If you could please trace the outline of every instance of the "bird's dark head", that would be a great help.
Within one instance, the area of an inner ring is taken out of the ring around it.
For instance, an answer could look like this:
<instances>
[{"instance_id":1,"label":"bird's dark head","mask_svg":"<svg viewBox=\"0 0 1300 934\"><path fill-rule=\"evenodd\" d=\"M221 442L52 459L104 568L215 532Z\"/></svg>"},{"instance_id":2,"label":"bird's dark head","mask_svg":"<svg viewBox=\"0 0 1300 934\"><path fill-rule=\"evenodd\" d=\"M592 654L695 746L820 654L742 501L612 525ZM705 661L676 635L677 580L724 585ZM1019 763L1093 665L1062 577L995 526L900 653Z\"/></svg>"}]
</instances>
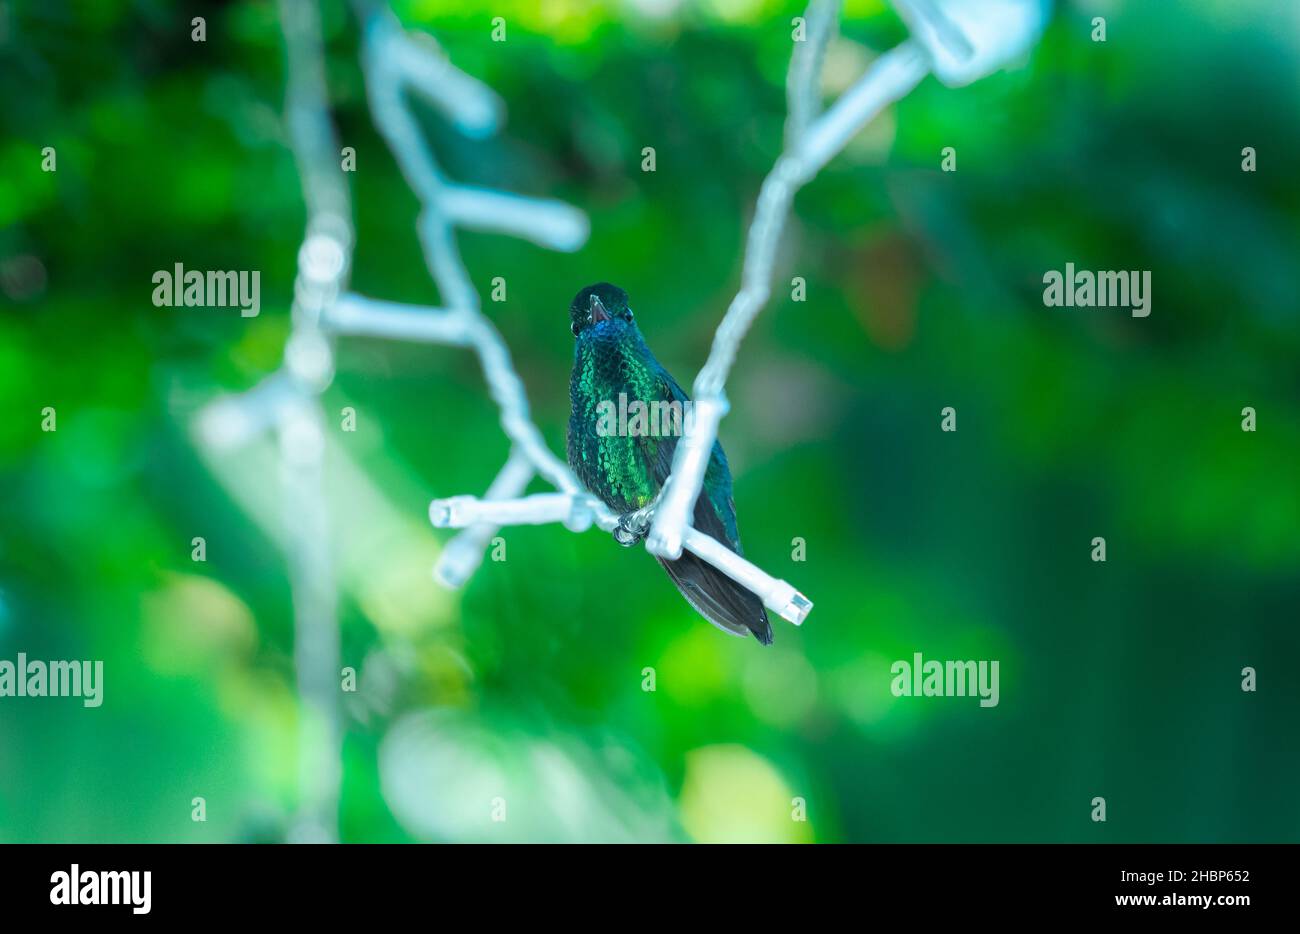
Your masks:
<instances>
[{"instance_id":1,"label":"bird's dark head","mask_svg":"<svg viewBox=\"0 0 1300 934\"><path fill-rule=\"evenodd\" d=\"M570 307L571 329L575 337L590 328L594 328L608 321L632 322L633 314L628 305L628 295L623 289L608 283L597 283L579 290Z\"/></svg>"}]
</instances>

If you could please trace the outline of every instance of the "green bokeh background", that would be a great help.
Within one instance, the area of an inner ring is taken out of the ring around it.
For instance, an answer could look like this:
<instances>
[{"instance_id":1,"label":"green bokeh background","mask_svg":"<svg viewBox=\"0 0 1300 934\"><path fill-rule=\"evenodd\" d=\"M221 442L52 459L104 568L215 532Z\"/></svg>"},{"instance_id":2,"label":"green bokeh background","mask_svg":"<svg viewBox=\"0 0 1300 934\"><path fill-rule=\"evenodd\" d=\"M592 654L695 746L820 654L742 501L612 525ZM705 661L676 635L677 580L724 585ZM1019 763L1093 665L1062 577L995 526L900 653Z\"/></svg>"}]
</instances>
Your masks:
<instances>
[{"instance_id":1,"label":"green bokeh background","mask_svg":"<svg viewBox=\"0 0 1300 934\"><path fill-rule=\"evenodd\" d=\"M798 197L771 301L739 355L723 430L747 555L817 602L802 630L777 621L774 647L728 638L693 614L645 552L554 526L505 530L507 561L488 561L461 593L439 590L428 573L446 536L425 520L430 498L483 491L508 452L474 357L460 349L344 339L325 410L356 407L359 430L330 437L328 487L336 539L343 663L360 671L359 691L346 695L340 831L343 840L1298 841L1300 585L1300 185L1300 20L1294 3L1199 1L1059 4L1044 39L1024 65L955 91L931 78L875 122ZM208 400L251 387L280 365L303 215L299 179L281 127L283 52L274 4L0 2L0 657L103 659L106 702L94 711L71 699L0 699L0 841L220 841L285 839L300 795L291 593L274 529L279 478L268 448L215 465L193 443L194 417ZM510 109L501 137L468 143L425 109L422 122L452 178L570 201L590 213L591 242L567 256L494 235L462 234L466 263L481 293L504 276L509 300L485 306L511 347L544 435L561 452L572 347L565 308L579 286L604 278L625 286L656 355L688 386L738 281L743 237L758 186L780 148L793 4L748 0L687 4L413 0L396 5L404 24L433 32L456 65L494 86ZM340 139L357 150L355 290L384 299L437 304L413 230L418 206L369 120L352 17L334 0L325 4L330 87ZM151 275L180 261L189 269L260 269L263 313L152 307ZM1042 274L1065 266L1152 271L1153 313L1043 307ZM999 659L1002 702L891 696L889 665L918 651L931 659ZM906 33L883 2L851 0L826 70L831 94ZM207 16L207 42L190 42L191 16ZM508 42L490 42L491 17L507 18ZM790 277L806 277L807 302L789 301ZM940 432L942 407L956 407L958 432ZM642 146L657 148L657 172L640 171ZM40 171L43 146L56 147L58 172ZM1107 562L1089 560L1093 536L1107 538ZM57 408L57 432L40 431L42 407ZM944 146L957 149L958 171L938 170ZM1244 666L1258 669L1258 692L1240 690ZM1242 407L1258 410L1258 432L1241 431ZM1091 41L1093 15L1107 17L1107 41ZM1240 170L1244 146L1258 150L1258 172ZM192 537L207 539L207 562L191 561ZM1107 822L1089 819L1096 795L1107 798ZM207 822L191 821L193 797L206 798Z\"/></svg>"}]
</instances>

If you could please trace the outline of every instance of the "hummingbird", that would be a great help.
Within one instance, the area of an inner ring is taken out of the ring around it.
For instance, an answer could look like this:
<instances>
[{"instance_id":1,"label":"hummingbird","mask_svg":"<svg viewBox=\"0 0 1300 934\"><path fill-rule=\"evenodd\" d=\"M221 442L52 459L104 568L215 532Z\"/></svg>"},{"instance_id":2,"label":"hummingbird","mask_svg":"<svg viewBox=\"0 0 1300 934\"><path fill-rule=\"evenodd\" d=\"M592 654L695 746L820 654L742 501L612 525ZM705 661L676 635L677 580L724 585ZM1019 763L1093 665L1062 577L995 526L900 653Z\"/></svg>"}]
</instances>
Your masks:
<instances>
[{"instance_id":1,"label":"hummingbird","mask_svg":"<svg viewBox=\"0 0 1300 934\"><path fill-rule=\"evenodd\" d=\"M570 307L571 330L575 338L575 360L570 382L571 414L568 426L567 451L569 465L587 489L624 519L618 531L628 533L632 515L653 502L669 475L678 438L672 417L657 422L659 430L638 431L609 431L612 407L623 410L622 394L628 407L645 411L658 402L658 411L688 410L689 396L652 354L635 322L626 291L603 281L580 289ZM773 642L773 632L761 598L687 550L677 560L657 559L689 604L715 626L740 638L751 632L763 645ZM715 442L693 513L693 526L741 555L730 471L721 443ZM630 536L618 535L620 543L631 545L646 531L633 528Z\"/></svg>"}]
</instances>

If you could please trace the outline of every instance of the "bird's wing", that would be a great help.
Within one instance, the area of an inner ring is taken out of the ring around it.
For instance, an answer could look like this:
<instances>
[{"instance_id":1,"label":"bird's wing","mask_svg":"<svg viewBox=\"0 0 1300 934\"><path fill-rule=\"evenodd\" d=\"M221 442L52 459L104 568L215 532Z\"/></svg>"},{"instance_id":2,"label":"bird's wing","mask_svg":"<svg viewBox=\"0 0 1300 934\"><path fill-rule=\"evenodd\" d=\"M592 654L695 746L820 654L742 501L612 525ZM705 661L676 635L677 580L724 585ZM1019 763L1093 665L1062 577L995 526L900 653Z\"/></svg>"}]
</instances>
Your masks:
<instances>
[{"instance_id":1,"label":"bird's wing","mask_svg":"<svg viewBox=\"0 0 1300 934\"><path fill-rule=\"evenodd\" d=\"M695 527L716 538L737 553L743 555L736 523L734 501L732 497L728 465L720 442L715 441L706 473L706 485L718 491L716 498L703 491L696 503L694 522ZM675 437L643 438L646 445L645 455L650 466L656 489L661 488L671 473L673 457L679 439ZM664 401L691 402L686 393L667 371L661 371Z\"/></svg>"},{"instance_id":2,"label":"bird's wing","mask_svg":"<svg viewBox=\"0 0 1300 934\"><path fill-rule=\"evenodd\" d=\"M682 594L697 611L715 625L727 632L742 637L751 631L762 644L770 644L774 636L761 599L713 566L687 550L676 560L658 559ZM723 508L730 512L725 518L706 491L702 491L694 504L693 526L740 554L739 539L736 533L734 505L727 489ZM657 486L661 487L670 474L677 438L646 438L655 448L647 453ZM664 375L665 391L673 400L684 402L689 399L679 385L665 371ZM712 459L725 472L726 463L719 444L715 443Z\"/></svg>"}]
</instances>

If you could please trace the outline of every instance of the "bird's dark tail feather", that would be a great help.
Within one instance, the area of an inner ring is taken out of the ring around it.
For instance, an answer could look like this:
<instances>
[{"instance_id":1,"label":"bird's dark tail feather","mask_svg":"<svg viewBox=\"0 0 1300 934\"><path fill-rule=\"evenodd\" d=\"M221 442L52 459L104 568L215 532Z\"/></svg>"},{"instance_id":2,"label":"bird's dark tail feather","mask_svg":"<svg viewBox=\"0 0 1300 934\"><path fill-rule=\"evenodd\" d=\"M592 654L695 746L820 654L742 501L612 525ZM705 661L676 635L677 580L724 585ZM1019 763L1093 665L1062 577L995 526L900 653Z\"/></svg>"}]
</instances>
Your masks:
<instances>
[{"instance_id":1,"label":"bird's dark tail feather","mask_svg":"<svg viewBox=\"0 0 1300 934\"><path fill-rule=\"evenodd\" d=\"M764 646L773 642L773 631L762 602L759 597L692 553L684 551L679 559L672 561L658 559L687 601L704 617L723 630L742 637L751 632Z\"/></svg>"}]
</instances>

